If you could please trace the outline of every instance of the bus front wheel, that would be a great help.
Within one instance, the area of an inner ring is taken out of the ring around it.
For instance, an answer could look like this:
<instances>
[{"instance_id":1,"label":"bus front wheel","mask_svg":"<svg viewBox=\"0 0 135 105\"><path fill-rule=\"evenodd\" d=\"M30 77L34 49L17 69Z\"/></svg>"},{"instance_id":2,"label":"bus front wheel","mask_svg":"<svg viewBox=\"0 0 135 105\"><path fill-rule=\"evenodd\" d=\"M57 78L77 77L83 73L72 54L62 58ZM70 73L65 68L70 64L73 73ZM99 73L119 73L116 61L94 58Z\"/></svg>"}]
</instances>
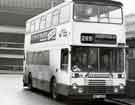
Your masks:
<instances>
[{"instance_id":1,"label":"bus front wheel","mask_svg":"<svg viewBox=\"0 0 135 105\"><path fill-rule=\"evenodd\" d=\"M51 90L51 95L52 99L57 100L58 99L57 88L57 83L55 78L53 78L51 82L51 88L50 86Z\"/></svg>"}]
</instances>

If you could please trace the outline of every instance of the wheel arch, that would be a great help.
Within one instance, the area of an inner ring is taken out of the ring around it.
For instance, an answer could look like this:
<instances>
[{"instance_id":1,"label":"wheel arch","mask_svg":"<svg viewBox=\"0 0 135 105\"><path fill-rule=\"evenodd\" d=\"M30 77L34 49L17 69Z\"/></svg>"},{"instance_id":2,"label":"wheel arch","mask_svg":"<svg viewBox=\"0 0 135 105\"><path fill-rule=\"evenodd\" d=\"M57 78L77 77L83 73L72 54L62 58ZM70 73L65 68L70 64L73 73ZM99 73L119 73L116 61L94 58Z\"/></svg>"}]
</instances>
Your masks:
<instances>
[{"instance_id":1,"label":"wheel arch","mask_svg":"<svg viewBox=\"0 0 135 105\"><path fill-rule=\"evenodd\" d=\"M55 79L57 78L53 75L50 80L50 87L53 81L53 79Z\"/></svg>"},{"instance_id":2,"label":"wheel arch","mask_svg":"<svg viewBox=\"0 0 135 105\"><path fill-rule=\"evenodd\" d=\"M53 75L50 79L49 88L51 94L51 89L53 80L57 78Z\"/></svg>"},{"instance_id":3,"label":"wheel arch","mask_svg":"<svg viewBox=\"0 0 135 105\"><path fill-rule=\"evenodd\" d=\"M31 78L32 80L32 73L30 71L28 74L28 83ZM30 78L30 76L31 76L31 77Z\"/></svg>"}]
</instances>

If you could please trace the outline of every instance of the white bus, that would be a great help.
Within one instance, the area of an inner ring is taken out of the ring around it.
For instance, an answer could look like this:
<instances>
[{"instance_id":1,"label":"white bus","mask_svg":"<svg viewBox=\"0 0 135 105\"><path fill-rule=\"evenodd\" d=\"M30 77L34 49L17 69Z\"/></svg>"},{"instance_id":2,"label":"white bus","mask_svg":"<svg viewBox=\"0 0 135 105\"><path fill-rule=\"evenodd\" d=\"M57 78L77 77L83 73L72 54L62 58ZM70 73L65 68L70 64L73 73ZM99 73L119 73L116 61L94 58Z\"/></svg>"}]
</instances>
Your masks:
<instances>
[{"instance_id":1,"label":"white bus","mask_svg":"<svg viewBox=\"0 0 135 105\"><path fill-rule=\"evenodd\" d=\"M125 66L125 47L126 49L125 35L123 21L122 3L114 1L108 0L74 0L70 1L66 1L48 10L47 11L36 16L26 22L25 50L24 70L24 74L23 81L24 86L28 86L30 88L35 88L51 93L52 98L56 99L60 95L77 98L85 99L105 98L109 95L113 95L124 94L125 84L126 79Z\"/></svg>"}]
</instances>

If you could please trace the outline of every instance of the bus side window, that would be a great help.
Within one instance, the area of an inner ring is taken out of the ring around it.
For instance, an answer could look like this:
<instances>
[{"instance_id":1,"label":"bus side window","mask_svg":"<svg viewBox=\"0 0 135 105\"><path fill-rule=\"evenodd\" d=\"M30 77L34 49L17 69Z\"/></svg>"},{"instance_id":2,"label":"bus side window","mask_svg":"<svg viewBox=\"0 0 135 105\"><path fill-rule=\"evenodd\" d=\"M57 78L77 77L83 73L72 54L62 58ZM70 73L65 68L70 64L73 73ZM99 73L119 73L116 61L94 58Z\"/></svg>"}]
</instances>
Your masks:
<instances>
[{"instance_id":1,"label":"bus side window","mask_svg":"<svg viewBox=\"0 0 135 105\"><path fill-rule=\"evenodd\" d=\"M29 28L31 28L31 24L29 23L27 23L26 26L26 33L30 33L31 29Z\"/></svg>"},{"instance_id":2,"label":"bus side window","mask_svg":"<svg viewBox=\"0 0 135 105\"><path fill-rule=\"evenodd\" d=\"M46 25L46 16L42 16L40 22L40 30L45 29Z\"/></svg>"},{"instance_id":3,"label":"bus side window","mask_svg":"<svg viewBox=\"0 0 135 105\"><path fill-rule=\"evenodd\" d=\"M31 24L31 30L30 28L31 32L31 33L35 31L35 21L32 21Z\"/></svg>"},{"instance_id":4,"label":"bus side window","mask_svg":"<svg viewBox=\"0 0 135 105\"><path fill-rule=\"evenodd\" d=\"M40 25L40 18L39 18L35 20L35 31L39 31Z\"/></svg>"},{"instance_id":5,"label":"bus side window","mask_svg":"<svg viewBox=\"0 0 135 105\"><path fill-rule=\"evenodd\" d=\"M55 10L54 12L53 10L52 17L52 25L55 26L59 24L59 10Z\"/></svg>"},{"instance_id":6,"label":"bus side window","mask_svg":"<svg viewBox=\"0 0 135 105\"><path fill-rule=\"evenodd\" d=\"M68 70L68 49L62 49L61 52L61 70Z\"/></svg>"},{"instance_id":7,"label":"bus side window","mask_svg":"<svg viewBox=\"0 0 135 105\"><path fill-rule=\"evenodd\" d=\"M46 22L46 28L47 28L51 27L51 20L52 22L51 17L52 17L50 12L48 15L47 13Z\"/></svg>"},{"instance_id":8,"label":"bus side window","mask_svg":"<svg viewBox=\"0 0 135 105\"><path fill-rule=\"evenodd\" d=\"M63 7L62 6L60 13L60 24L64 23L69 21L70 17L70 7L71 6L67 5Z\"/></svg>"}]
</instances>

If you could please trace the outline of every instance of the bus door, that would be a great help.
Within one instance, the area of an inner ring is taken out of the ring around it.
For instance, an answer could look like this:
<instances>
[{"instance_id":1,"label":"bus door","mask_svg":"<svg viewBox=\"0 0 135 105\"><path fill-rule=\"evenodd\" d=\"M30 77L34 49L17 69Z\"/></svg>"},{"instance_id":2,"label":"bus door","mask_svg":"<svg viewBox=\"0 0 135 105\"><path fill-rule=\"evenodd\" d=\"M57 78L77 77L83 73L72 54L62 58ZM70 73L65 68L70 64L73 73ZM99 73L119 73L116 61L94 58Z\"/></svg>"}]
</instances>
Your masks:
<instances>
[{"instance_id":1,"label":"bus door","mask_svg":"<svg viewBox=\"0 0 135 105\"><path fill-rule=\"evenodd\" d=\"M69 62L69 52L68 48L63 48L65 49L61 49L61 55L60 68L60 72L57 73L59 80L64 83L67 82L68 78L68 74Z\"/></svg>"},{"instance_id":2,"label":"bus door","mask_svg":"<svg viewBox=\"0 0 135 105\"><path fill-rule=\"evenodd\" d=\"M62 49L61 52L61 70L64 71L68 71L68 59L69 55L68 57L69 53L69 51L66 47L65 49Z\"/></svg>"}]
</instances>

